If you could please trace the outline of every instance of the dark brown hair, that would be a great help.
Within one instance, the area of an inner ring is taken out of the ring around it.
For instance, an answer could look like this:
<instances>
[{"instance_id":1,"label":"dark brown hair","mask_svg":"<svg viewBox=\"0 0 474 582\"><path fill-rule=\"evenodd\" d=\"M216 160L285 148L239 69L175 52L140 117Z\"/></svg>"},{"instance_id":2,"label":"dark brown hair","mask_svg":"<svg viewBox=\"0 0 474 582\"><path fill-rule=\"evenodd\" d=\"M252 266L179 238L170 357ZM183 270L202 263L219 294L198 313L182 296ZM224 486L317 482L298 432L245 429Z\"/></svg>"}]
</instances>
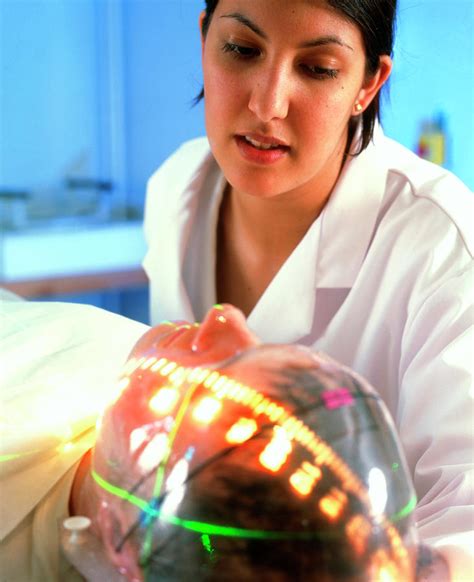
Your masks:
<instances>
[{"instance_id":1,"label":"dark brown hair","mask_svg":"<svg viewBox=\"0 0 474 582\"><path fill-rule=\"evenodd\" d=\"M366 71L369 76L376 73L382 55L392 55L393 51L396 9L397 0L326 0L328 4L356 24L362 33L366 54ZM372 139L375 123L380 117L380 94L377 94L370 104L362 114L362 138L359 153L365 149ZM206 36L212 17L219 0L205 0L205 14L202 24L202 35ZM198 95L196 102L204 98L204 90Z\"/></svg>"}]
</instances>

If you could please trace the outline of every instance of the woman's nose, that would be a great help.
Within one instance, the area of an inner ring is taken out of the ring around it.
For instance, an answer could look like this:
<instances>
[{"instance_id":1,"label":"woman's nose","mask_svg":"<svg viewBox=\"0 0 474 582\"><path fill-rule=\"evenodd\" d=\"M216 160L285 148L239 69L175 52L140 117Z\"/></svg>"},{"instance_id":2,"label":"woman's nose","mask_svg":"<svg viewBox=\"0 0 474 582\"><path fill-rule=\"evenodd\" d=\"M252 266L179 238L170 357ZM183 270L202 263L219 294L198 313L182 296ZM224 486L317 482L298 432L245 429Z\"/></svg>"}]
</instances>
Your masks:
<instances>
[{"instance_id":1,"label":"woman's nose","mask_svg":"<svg viewBox=\"0 0 474 582\"><path fill-rule=\"evenodd\" d=\"M248 105L249 109L262 121L267 123L274 119L285 119L289 112L291 85L289 75L284 66L279 66L262 72L254 81Z\"/></svg>"}]
</instances>

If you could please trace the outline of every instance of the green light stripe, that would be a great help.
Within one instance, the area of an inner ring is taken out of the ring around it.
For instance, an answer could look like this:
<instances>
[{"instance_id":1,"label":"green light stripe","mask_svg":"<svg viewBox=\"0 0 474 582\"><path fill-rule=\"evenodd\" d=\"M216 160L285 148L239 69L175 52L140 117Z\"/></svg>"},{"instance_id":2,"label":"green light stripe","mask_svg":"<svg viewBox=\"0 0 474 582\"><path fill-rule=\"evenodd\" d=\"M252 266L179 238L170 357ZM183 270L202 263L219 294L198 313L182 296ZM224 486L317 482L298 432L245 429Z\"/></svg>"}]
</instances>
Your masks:
<instances>
[{"instance_id":1,"label":"green light stripe","mask_svg":"<svg viewBox=\"0 0 474 582\"><path fill-rule=\"evenodd\" d=\"M415 508L417 503L417 498L415 494L402 509L390 517L390 521L395 522L400 520L412 513Z\"/></svg>"},{"instance_id":2,"label":"green light stripe","mask_svg":"<svg viewBox=\"0 0 474 582\"><path fill-rule=\"evenodd\" d=\"M187 391L175 417L174 423L169 435L168 449L164 458L158 467L153 494L153 498L156 499L161 493L165 471L171 452L172 447L179 430L181 423L188 408L192 397L197 388L197 384L195 385L191 385ZM153 524L151 521L148 527L144 542L142 548L141 559L146 563L148 563L148 558L152 550L152 544Z\"/></svg>"},{"instance_id":3,"label":"green light stripe","mask_svg":"<svg viewBox=\"0 0 474 582\"><path fill-rule=\"evenodd\" d=\"M12 453L8 454L0 455L0 463L19 458L31 455L42 452L41 448L34 450L21 453Z\"/></svg>"},{"instance_id":4,"label":"green light stripe","mask_svg":"<svg viewBox=\"0 0 474 582\"><path fill-rule=\"evenodd\" d=\"M223 526L191 520L187 520L172 516L163 515L162 519L169 523L200 534L227 537L251 539L279 540L294 539L314 539L318 537L333 537L329 534L320 534L316 532L302 532L257 530L253 530L242 528L238 528L231 526Z\"/></svg>"},{"instance_id":5,"label":"green light stripe","mask_svg":"<svg viewBox=\"0 0 474 582\"><path fill-rule=\"evenodd\" d=\"M156 517L160 514L158 511L150 507L149 503L142 499L117 486L115 486L105 480L93 469L91 472L93 478L99 486L111 494L131 503L147 513Z\"/></svg>"},{"instance_id":6,"label":"green light stripe","mask_svg":"<svg viewBox=\"0 0 474 582\"><path fill-rule=\"evenodd\" d=\"M173 525L201 534L210 535L251 539L270 539L274 540L295 539L312 539L324 537L326 538L331 536L328 534L319 534L315 532L294 532L255 530L234 527L232 526L222 526L199 521L182 519L175 516L162 514L158 511L150 506L150 504L125 490L111 484L101 477L96 471L92 471L92 475L97 484L110 493L126 501L128 501L153 517L158 517L162 520Z\"/></svg>"},{"instance_id":7,"label":"green light stripe","mask_svg":"<svg viewBox=\"0 0 474 582\"><path fill-rule=\"evenodd\" d=\"M10 454L0 455L0 462L5 462L14 459L30 454L32 453L14 453Z\"/></svg>"},{"instance_id":8,"label":"green light stripe","mask_svg":"<svg viewBox=\"0 0 474 582\"><path fill-rule=\"evenodd\" d=\"M223 526L199 521L182 519L175 516L162 514L157 510L151 507L149 503L121 488L111 484L104 479L96 472L92 470L92 475L95 481L104 489L110 493L120 498L133 504L152 517L159 518L168 523L199 534L250 539L282 540L289 539L306 539L327 538L336 536L338 534L323 534L315 532L293 532L258 530L253 530L228 526ZM390 521L395 522L407 516L416 508L417 499L414 495L406 505L398 512L390 517Z\"/></svg>"}]
</instances>

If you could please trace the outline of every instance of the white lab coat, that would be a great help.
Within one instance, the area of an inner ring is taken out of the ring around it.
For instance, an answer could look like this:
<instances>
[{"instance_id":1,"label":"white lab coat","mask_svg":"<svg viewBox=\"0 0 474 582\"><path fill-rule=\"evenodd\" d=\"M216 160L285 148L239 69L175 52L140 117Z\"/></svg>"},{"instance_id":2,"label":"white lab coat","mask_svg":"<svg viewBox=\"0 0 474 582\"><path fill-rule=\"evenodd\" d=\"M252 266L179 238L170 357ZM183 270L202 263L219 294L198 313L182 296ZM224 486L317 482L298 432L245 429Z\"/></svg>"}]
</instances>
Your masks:
<instances>
[{"instance_id":1,"label":"white lab coat","mask_svg":"<svg viewBox=\"0 0 474 582\"><path fill-rule=\"evenodd\" d=\"M377 127L373 143L357 157L349 159L324 210L274 278L247 319L249 326L264 342L301 343L329 354L367 378L380 393L396 422L419 497L416 515L420 535L425 542L440 546L449 558L455 581L474 580L472 551L474 547L473 452L473 400L472 369L474 352L473 325L473 195L455 176L421 159L388 138ZM148 251L143 264L150 279L152 324L165 319L199 320L215 302L216 223L225 180L211 153L206 138L186 143L149 179L145 218Z\"/></svg>"}]
</instances>

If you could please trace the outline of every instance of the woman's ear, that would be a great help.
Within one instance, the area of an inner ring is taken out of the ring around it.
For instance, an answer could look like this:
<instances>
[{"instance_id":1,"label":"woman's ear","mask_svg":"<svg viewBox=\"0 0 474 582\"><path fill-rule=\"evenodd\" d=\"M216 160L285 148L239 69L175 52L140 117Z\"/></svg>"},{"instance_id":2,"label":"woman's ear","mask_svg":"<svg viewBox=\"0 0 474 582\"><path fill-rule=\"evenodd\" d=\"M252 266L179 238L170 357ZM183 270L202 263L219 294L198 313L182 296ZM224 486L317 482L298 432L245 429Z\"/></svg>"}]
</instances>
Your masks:
<instances>
[{"instance_id":1,"label":"woman's ear","mask_svg":"<svg viewBox=\"0 0 474 582\"><path fill-rule=\"evenodd\" d=\"M357 106L356 114L362 113L370 104L389 77L392 69L392 59L387 55L381 55L378 69L374 75L367 77L359 93L356 101Z\"/></svg>"},{"instance_id":2,"label":"woman's ear","mask_svg":"<svg viewBox=\"0 0 474 582\"><path fill-rule=\"evenodd\" d=\"M201 38L201 46L202 52L204 49L204 45L205 39L203 31L203 24L205 17L205 12L204 10L200 12L199 19L199 27Z\"/></svg>"}]
</instances>

